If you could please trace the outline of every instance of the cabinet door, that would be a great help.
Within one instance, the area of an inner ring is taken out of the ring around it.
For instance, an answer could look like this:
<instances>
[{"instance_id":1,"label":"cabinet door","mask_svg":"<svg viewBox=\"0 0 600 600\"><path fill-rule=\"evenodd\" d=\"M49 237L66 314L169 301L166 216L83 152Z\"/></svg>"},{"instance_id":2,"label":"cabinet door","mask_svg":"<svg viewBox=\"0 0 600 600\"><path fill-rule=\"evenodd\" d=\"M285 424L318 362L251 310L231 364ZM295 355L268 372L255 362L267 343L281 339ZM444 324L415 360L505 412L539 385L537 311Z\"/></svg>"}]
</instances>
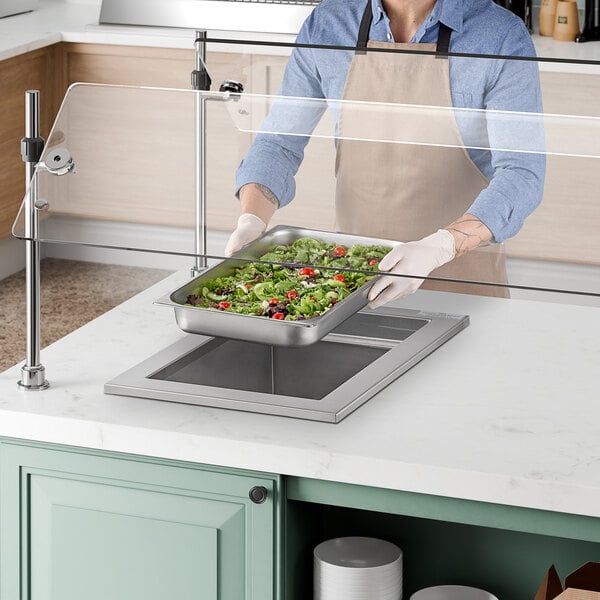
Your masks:
<instances>
[{"instance_id":1,"label":"cabinet door","mask_svg":"<svg viewBox=\"0 0 600 600\"><path fill-rule=\"evenodd\" d=\"M129 457L110 457L13 444L1 444L0 524L0 594L1 598L41 600L161 600L168 598L203 600L265 600L278 598L276 575L274 571L276 479L268 476L214 471L190 465L158 464ZM249 498L249 489L260 485L268 491L265 503L255 504Z\"/></svg>"}]
</instances>

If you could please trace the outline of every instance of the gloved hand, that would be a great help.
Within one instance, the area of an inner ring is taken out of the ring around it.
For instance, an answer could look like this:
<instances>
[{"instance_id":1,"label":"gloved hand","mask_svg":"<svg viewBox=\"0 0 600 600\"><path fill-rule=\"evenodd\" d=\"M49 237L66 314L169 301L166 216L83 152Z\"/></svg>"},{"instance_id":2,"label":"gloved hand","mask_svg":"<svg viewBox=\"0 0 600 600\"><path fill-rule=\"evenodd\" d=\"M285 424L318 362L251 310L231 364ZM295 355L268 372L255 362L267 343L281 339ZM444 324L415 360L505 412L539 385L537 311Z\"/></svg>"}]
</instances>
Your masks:
<instances>
[{"instance_id":1,"label":"gloved hand","mask_svg":"<svg viewBox=\"0 0 600 600\"><path fill-rule=\"evenodd\" d=\"M419 276L415 278L392 276L379 277L373 285L368 296L370 308L375 308L397 298L409 295L415 292L423 282L423 277L427 276L430 272L455 258L455 247L454 238L450 232L442 228L434 233L420 240L400 244L392 249L381 261L379 265L379 270L397 274Z\"/></svg>"},{"instance_id":2,"label":"gloved hand","mask_svg":"<svg viewBox=\"0 0 600 600\"><path fill-rule=\"evenodd\" d=\"M266 229L267 225L257 216L251 213L244 213L239 216L236 229L230 237L224 251L225 256L230 256L245 246L259 237Z\"/></svg>"}]
</instances>

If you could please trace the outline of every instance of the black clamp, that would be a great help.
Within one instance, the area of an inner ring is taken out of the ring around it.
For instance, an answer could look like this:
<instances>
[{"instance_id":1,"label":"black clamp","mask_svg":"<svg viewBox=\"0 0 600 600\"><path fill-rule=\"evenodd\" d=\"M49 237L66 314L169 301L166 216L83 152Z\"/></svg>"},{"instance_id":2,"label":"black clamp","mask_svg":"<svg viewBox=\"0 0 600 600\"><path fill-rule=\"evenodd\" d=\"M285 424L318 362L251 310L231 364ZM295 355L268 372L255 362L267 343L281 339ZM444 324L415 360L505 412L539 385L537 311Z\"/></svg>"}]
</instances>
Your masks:
<instances>
[{"instance_id":1,"label":"black clamp","mask_svg":"<svg viewBox=\"0 0 600 600\"><path fill-rule=\"evenodd\" d=\"M192 71L191 76L191 84L193 90L204 91L209 91L211 84L211 79L204 65L201 70L196 70Z\"/></svg>"},{"instance_id":2,"label":"black clamp","mask_svg":"<svg viewBox=\"0 0 600 600\"><path fill-rule=\"evenodd\" d=\"M25 138L21 138L21 154L23 162L36 163L40 160L44 147L44 138L37 136L39 137Z\"/></svg>"}]
</instances>

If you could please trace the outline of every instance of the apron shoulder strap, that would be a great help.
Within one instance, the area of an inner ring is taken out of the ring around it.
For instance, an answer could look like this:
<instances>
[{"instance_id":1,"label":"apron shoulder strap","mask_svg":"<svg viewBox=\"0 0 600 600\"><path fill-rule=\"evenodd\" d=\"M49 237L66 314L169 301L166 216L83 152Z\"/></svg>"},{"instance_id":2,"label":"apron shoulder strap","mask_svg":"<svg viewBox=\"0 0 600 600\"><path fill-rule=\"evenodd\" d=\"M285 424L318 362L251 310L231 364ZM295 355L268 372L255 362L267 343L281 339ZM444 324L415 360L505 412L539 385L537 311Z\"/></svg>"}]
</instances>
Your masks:
<instances>
[{"instance_id":1,"label":"apron shoulder strap","mask_svg":"<svg viewBox=\"0 0 600 600\"><path fill-rule=\"evenodd\" d=\"M450 42L452 31L448 26L441 22L439 24L439 30L437 43L436 50L436 58L442 58L446 59L449 57L447 55L449 51L450 47Z\"/></svg>"},{"instance_id":2,"label":"apron shoulder strap","mask_svg":"<svg viewBox=\"0 0 600 600\"><path fill-rule=\"evenodd\" d=\"M359 28L355 54L364 54L366 53L369 36L373 18L372 7L372 0L367 0L367 4L363 13ZM443 58L448 59L447 55L449 51L452 31L448 26L440 22L436 51L436 58Z\"/></svg>"},{"instance_id":3,"label":"apron shoulder strap","mask_svg":"<svg viewBox=\"0 0 600 600\"><path fill-rule=\"evenodd\" d=\"M371 0L367 0L367 4L360 23L357 41L357 47L355 53L358 54L365 54L366 52L370 30L373 18Z\"/></svg>"}]
</instances>

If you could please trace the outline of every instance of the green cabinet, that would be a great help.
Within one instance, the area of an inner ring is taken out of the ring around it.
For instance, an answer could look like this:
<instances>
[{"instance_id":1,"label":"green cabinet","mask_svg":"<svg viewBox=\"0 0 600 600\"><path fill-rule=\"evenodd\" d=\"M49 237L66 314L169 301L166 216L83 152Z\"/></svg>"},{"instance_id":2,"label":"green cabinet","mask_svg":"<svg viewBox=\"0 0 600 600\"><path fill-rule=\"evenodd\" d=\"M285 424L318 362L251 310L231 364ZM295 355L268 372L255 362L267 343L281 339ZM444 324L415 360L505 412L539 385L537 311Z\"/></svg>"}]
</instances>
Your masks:
<instances>
[{"instance_id":1,"label":"green cabinet","mask_svg":"<svg viewBox=\"0 0 600 600\"><path fill-rule=\"evenodd\" d=\"M0 444L0 597L13 600L162 600L169 597L181 600L278 600L280 589L276 556L279 547L280 522L279 479L274 476L118 455L101 455L68 449L4 442ZM261 504L250 500L249 493L252 488L265 488L266 498Z\"/></svg>"},{"instance_id":2,"label":"green cabinet","mask_svg":"<svg viewBox=\"0 0 600 600\"><path fill-rule=\"evenodd\" d=\"M388 539L403 548L404 598L425 586L451 583L482 587L507 600L530 600L551 563L563 576L588 560L600 561L600 519L582 516L334 482L213 467L188 463L0 438L0 600L308 600L312 597L313 549L321 541L339 536L364 535ZM250 490L266 491L263 503L250 500Z\"/></svg>"}]
</instances>

